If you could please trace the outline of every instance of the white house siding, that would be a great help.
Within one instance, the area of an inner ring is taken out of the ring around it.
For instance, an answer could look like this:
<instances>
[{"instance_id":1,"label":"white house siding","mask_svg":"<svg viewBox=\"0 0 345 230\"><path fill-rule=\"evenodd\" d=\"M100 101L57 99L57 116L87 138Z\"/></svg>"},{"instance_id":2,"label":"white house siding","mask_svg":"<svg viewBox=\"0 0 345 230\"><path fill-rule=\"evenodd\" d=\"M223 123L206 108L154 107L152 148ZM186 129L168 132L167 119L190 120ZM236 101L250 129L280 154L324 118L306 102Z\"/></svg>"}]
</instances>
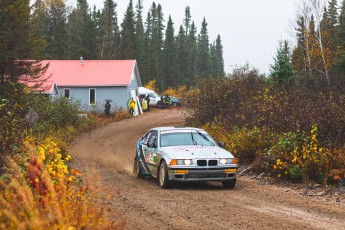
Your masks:
<instances>
[{"instance_id":1,"label":"white house siding","mask_svg":"<svg viewBox=\"0 0 345 230\"><path fill-rule=\"evenodd\" d=\"M137 71L133 71L132 73L130 85L129 86L129 90L132 89L133 89L137 90L139 86L138 81L137 82L138 76L137 78L138 73L135 72Z\"/></svg>"},{"instance_id":2,"label":"white house siding","mask_svg":"<svg viewBox=\"0 0 345 230\"><path fill-rule=\"evenodd\" d=\"M115 108L118 109L122 108L127 110L127 103L129 99L129 91L127 86L102 87L71 87L65 86L63 87L59 87L60 95L63 96L64 89L66 88L70 89L70 95L73 100L79 102L81 107L80 109L84 111L93 111L102 112L104 108L106 98L112 100L111 105L111 111L114 111ZM96 101L95 105L90 105L89 100L89 89L96 89Z\"/></svg>"},{"instance_id":3,"label":"white house siding","mask_svg":"<svg viewBox=\"0 0 345 230\"><path fill-rule=\"evenodd\" d=\"M81 110L86 111L92 111L103 112L106 99L112 100L111 105L111 111L122 108L128 110L127 104L130 99L130 90L137 90L140 85L142 87L138 68L136 62L133 67L130 80L128 84L113 86L103 86L99 85L95 86L90 85L90 86L81 85L75 86L62 85L57 82L58 87L60 96L64 96L64 89L70 89L70 97L74 100L79 102L81 106ZM89 100L89 89L95 89L96 91L95 105L90 105ZM115 78L114 82L117 82Z\"/></svg>"}]
</instances>

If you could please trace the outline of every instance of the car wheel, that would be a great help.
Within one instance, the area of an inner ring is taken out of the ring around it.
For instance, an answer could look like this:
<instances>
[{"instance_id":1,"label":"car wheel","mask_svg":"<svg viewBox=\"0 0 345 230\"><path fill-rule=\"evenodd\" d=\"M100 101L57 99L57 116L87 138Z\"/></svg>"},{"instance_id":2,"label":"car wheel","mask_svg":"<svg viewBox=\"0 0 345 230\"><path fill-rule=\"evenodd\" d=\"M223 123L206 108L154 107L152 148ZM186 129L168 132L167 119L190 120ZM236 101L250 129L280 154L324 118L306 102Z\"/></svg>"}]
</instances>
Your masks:
<instances>
[{"instance_id":1,"label":"car wheel","mask_svg":"<svg viewBox=\"0 0 345 230\"><path fill-rule=\"evenodd\" d=\"M162 161L160 165L159 172L159 184L161 188L169 188L170 184L169 178L168 177L168 173L167 166L165 161Z\"/></svg>"},{"instance_id":2,"label":"car wheel","mask_svg":"<svg viewBox=\"0 0 345 230\"><path fill-rule=\"evenodd\" d=\"M139 163L138 159L136 159L134 160L133 173L134 173L136 178L143 178L145 177L142 173L141 175L141 170L140 161Z\"/></svg>"},{"instance_id":3,"label":"car wheel","mask_svg":"<svg viewBox=\"0 0 345 230\"><path fill-rule=\"evenodd\" d=\"M234 180L224 181L222 183L225 188L234 188L236 184L236 179L232 179Z\"/></svg>"}]
</instances>

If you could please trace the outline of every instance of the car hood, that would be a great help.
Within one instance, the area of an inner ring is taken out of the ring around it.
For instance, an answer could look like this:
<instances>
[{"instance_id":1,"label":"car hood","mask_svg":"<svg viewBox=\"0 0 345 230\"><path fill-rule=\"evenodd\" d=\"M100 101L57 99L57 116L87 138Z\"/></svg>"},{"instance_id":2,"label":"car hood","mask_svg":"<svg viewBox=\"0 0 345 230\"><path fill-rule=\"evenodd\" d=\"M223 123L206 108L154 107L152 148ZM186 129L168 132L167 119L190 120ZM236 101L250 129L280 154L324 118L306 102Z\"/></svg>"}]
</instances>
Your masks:
<instances>
[{"instance_id":1,"label":"car hood","mask_svg":"<svg viewBox=\"0 0 345 230\"><path fill-rule=\"evenodd\" d=\"M176 159L203 159L208 158L206 159L213 158L233 158L232 154L226 150L217 146L197 146L193 145L191 146L176 146L166 147L160 148L170 157Z\"/></svg>"}]
</instances>

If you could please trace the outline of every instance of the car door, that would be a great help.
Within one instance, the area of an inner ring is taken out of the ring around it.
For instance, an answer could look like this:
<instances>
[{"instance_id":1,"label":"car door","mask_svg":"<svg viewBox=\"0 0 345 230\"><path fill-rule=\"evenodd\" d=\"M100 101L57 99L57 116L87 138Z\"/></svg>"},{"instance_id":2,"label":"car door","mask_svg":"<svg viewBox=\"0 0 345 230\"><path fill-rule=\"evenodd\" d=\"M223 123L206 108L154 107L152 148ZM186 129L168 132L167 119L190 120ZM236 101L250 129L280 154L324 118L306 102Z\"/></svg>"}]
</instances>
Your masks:
<instances>
[{"instance_id":1,"label":"car door","mask_svg":"<svg viewBox=\"0 0 345 230\"><path fill-rule=\"evenodd\" d=\"M143 145L143 153L145 158L145 162L146 162L151 173L154 177L156 176L157 168L157 160L158 142L158 131L154 130L150 135L146 144L147 145Z\"/></svg>"}]
</instances>

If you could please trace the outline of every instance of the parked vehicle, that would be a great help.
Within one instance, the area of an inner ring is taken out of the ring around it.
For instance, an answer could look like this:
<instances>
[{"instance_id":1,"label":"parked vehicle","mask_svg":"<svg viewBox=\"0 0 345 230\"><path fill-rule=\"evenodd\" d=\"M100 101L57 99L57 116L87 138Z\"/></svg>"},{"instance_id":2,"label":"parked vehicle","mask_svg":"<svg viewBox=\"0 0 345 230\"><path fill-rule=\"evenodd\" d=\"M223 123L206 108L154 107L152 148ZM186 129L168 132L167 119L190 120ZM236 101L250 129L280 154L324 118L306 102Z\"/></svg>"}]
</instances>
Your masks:
<instances>
[{"instance_id":1,"label":"parked vehicle","mask_svg":"<svg viewBox=\"0 0 345 230\"><path fill-rule=\"evenodd\" d=\"M182 105L181 98L177 98L172 96L168 96L170 97L170 105L175 106L181 106Z\"/></svg>"},{"instance_id":2,"label":"parked vehicle","mask_svg":"<svg viewBox=\"0 0 345 230\"><path fill-rule=\"evenodd\" d=\"M156 106L161 100L161 96L156 93L155 91L148 89L144 87L138 87L138 95L141 97L145 97L145 99L148 95L150 99L149 105L152 106Z\"/></svg>"},{"instance_id":3,"label":"parked vehicle","mask_svg":"<svg viewBox=\"0 0 345 230\"><path fill-rule=\"evenodd\" d=\"M201 129L189 127L158 127L150 130L142 136L137 143L133 171L138 178L142 178L146 176L151 176L158 179L161 188L168 188L172 181L220 181L226 188L232 188L236 185L237 170L238 166L237 161L231 153L224 149L224 143L218 143L205 131Z\"/></svg>"}]
</instances>

